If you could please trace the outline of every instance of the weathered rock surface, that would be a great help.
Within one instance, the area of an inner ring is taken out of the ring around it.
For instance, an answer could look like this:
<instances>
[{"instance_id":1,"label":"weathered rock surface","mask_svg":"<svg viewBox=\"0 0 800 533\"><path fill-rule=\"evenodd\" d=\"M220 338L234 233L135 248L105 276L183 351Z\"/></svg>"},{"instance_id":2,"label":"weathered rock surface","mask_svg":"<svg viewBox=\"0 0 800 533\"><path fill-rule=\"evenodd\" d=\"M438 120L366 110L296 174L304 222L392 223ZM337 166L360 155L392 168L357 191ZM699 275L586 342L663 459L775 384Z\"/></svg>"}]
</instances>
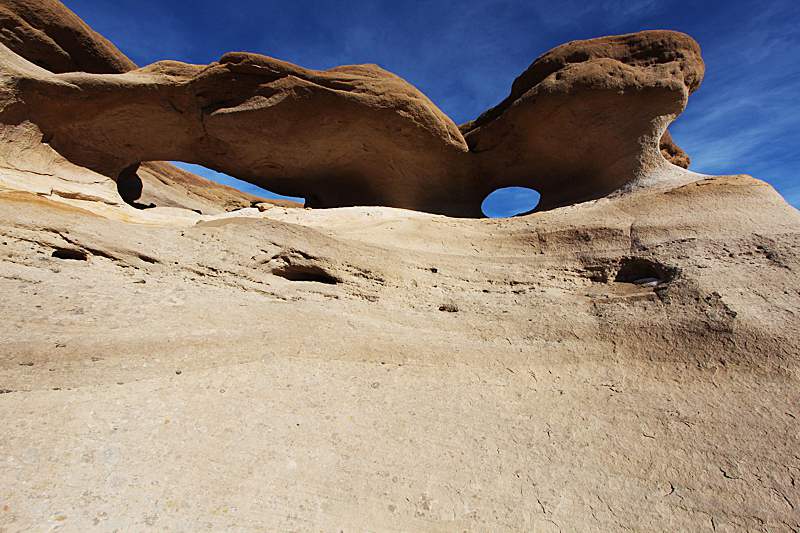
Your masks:
<instances>
[{"instance_id":1,"label":"weathered rock surface","mask_svg":"<svg viewBox=\"0 0 800 533\"><path fill-rule=\"evenodd\" d=\"M690 157L674 142L669 131L667 129L664 133L660 141L659 147L662 156L669 162L677 166L688 169L691 161Z\"/></svg>"},{"instance_id":2,"label":"weathered rock surface","mask_svg":"<svg viewBox=\"0 0 800 533\"><path fill-rule=\"evenodd\" d=\"M0 0L0 43L4 44L16 54L51 72L121 73L136 69L136 65L107 40L95 32L60 2L53 0ZM132 168L126 175L127 183L120 183L122 199L132 204L141 206L152 205L195 209L214 214L223 209L235 209L246 207L265 200L187 173L171 165L161 162L145 162L138 173ZM55 190L75 189L75 184L54 175ZM37 152L42 150L25 139L17 138L11 141L7 132L4 139ZM84 178L82 194L103 194L108 184L102 185L101 190L89 191L90 186ZM93 176L87 180L96 184L103 180L98 176ZM53 159L55 154L46 154L44 159ZM34 139L33 144L39 143L41 139ZM32 157L29 150L25 158ZM39 134L28 131L34 137ZM207 196L213 197L209 203Z\"/></svg>"},{"instance_id":3,"label":"weathered rock surface","mask_svg":"<svg viewBox=\"0 0 800 533\"><path fill-rule=\"evenodd\" d=\"M298 203L275 200L267 200L204 179L162 162L146 162L128 180L117 183L107 177L70 163L48 145L42 142L42 133L30 122L24 122L18 125L0 125L0 187L67 199L98 201L110 207L127 203L139 207L159 207L154 212L151 208L148 216L161 216L156 212L171 208L184 208L211 215L264 203L301 207Z\"/></svg>"},{"instance_id":4,"label":"weathered rock surface","mask_svg":"<svg viewBox=\"0 0 800 533\"><path fill-rule=\"evenodd\" d=\"M158 163L145 163L115 181L62 155L103 159L104 150L70 152L70 131L77 146L94 138L89 125L107 129L113 118L135 122L133 110L106 100L95 114L43 118L7 91L0 135L0 295L0 530L243 531L711 531L788 532L800 530L800 290L800 214L766 184L747 176L700 176L656 159L663 117L631 122L641 142L624 145L652 161L637 168L626 192L504 220L460 219L384 207L307 210L261 203ZM217 135L232 134L236 117L269 112L267 100L321 98L361 110L385 98L376 88L407 85L370 66L317 73L258 56L236 55L207 68L166 62L119 75L53 74L6 53L0 88L86 94L110 83L111 93L140 95L140 112L159 120L186 110L185 125L208 120ZM502 161L505 140L489 141L545 122L518 122L545 109L581 111L570 88L588 79L583 95L609 105L640 99L658 113L680 108L691 87L691 52L670 32L663 42L642 34L625 37L646 50L628 58L618 37L583 59L584 42L540 58L517 88L513 102L467 128L467 138L487 150L446 149L479 171L492 156ZM442 140L450 127L420 99L431 121L417 126ZM599 82L612 66L626 76L610 89ZM413 104L415 92L400 95L395 110ZM122 201L121 192L132 203L155 203L157 207L139 210ZM256 87L250 100L237 101L247 83ZM480 196L463 181L462 199ZM327 125L328 130L346 138L346 126ZM178 79L193 87L184 101ZM581 138L581 149L604 140ZM198 109L197 99L222 105ZM329 87L334 78L353 91ZM593 176L611 176L600 165Z\"/></svg>"},{"instance_id":5,"label":"weathered rock surface","mask_svg":"<svg viewBox=\"0 0 800 533\"><path fill-rule=\"evenodd\" d=\"M800 404L798 396L800 216L767 185L747 176L712 177L678 188L648 192L504 220L463 220L385 208L314 210L250 209L197 224L139 219L152 210L131 210L129 218L116 220L97 202L48 198L28 193L3 191L0 202L0 308L0 388L13 391L0 396L0 483L5 491L0 523L9 532L61 525L71 530L155 527L161 531L241 529L347 531L714 531L788 532L798 528ZM630 283L647 277L662 280L657 287Z\"/></svg>"},{"instance_id":6,"label":"weathered rock surface","mask_svg":"<svg viewBox=\"0 0 800 533\"><path fill-rule=\"evenodd\" d=\"M455 171L456 155L466 153L466 145L457 127L422 94L400 78L371 65L342 67L319 73L255 54L231 53L216 64L204 67L164 61L135 71L112 76L81 73L53 74L11 57L6 63L13 87L17 90L0 119L13 123L28 120L37 125L50 145L72 162L116 179L143 160L178 160L201 164L282 194L305 197L309 206L384 205L432 210L448 195L450 205L458 205L461 175Z\"/></svg>"}]
</instances>

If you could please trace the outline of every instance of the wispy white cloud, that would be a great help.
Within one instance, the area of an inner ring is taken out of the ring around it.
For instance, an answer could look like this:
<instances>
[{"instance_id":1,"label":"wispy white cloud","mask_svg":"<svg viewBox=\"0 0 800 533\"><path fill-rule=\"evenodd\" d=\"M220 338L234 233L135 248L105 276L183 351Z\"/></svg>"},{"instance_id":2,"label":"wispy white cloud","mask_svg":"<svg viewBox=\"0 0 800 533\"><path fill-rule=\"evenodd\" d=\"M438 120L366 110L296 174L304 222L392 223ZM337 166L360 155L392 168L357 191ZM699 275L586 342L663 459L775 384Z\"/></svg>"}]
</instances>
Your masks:
<instances>
[{"instance_id":1,"label":"wispy white cloud","mask_svg":"<svg viewBox=\"0 0 800 533\"><path fill-rule=\"evenodd\" d=\"M651 16L661 11L664 3L657 0L606 0L602 2L588 2L584 0L563 0L559 2L543 2L533 3L544 25L549 28L568 29L577 28L581 31L585 31L587 27L591 27L603 30L627 25Z\"/></svg>"},{"instance_id":2,"label":"wispy white cloud","mask_svg":"<svg viewBox=\"0 0 800 533\"><path fill-rule=\"evenodd\" d=\"M699 91L691 97L687 110L671 128L676 142L684 148L693 160L691 169L705 173L747 173L768 181L794 205L799 206L796 182L800 169L800 114L797 88L800 84L800 67L796 59L800 56L800 8L793 3L776 1L740 21L735 31L719 31L710 34L702 49L707 65L707 74Z\"/></svg>"}]
</instances>

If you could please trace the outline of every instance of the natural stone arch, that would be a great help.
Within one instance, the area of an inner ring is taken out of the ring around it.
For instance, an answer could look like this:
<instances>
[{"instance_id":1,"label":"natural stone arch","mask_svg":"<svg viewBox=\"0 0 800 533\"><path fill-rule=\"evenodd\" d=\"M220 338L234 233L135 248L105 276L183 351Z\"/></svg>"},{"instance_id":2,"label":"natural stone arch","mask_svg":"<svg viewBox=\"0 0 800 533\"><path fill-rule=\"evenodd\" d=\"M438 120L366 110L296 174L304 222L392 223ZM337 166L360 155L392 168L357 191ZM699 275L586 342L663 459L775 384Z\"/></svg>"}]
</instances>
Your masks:
<instances>
[{"instance_id":1,"label":"natural stone arch","mask_svg":"<svg viewBox=\"0 0 800 533\"><path fill-rule=\"evenodd\" d=\"M0 99L0 120L7 124L34 122L50 146L72 162L115 179L124 178L128 169L143 161L175 160L202 165L283 195L306 198L310 207L390 206L461 217L482 217L481 203L494 189L523 185L542 193L539 211L596 199L620 190L679 176L682 170L664 157L685 166L689 161L667 142L666 128L685 107L689 94L698 87L705 69L696 42L682 33L660 30L567 43L541 56L513 83L510 97L475 120L458 128L430 100L404 80L373 65L345 66L317 72L258 54L230 53L206 67L167 60L121 74L53 73L31 63L2 46L0 52L9 87Z\"/></svg>"}]
</instances>

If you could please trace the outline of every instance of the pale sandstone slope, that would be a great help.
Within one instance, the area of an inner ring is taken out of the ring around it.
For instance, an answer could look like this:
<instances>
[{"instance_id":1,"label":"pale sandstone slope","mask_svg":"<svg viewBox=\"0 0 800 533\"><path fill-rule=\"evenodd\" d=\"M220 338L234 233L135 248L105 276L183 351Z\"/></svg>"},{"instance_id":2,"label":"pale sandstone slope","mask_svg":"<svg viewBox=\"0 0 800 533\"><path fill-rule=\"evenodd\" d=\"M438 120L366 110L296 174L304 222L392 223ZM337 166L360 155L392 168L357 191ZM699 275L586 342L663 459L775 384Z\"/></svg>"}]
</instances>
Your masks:
<instances>
[{"instance_id":1,"label":"pale sandstone slope","mask_svg":"<svg viewBox=\"0 0 800 533\"><path fill-rule=\"evenodd\" d=\"M749 177L711 178L680 188L504 220L468 221L382 208L354 208L322 211L246 210L243 216L209 221L187 228L133 224L108 219L59 203L26 193L7 193L2 200L3 246L0 280L4 292L2 386L15 391L0 396L0 412L6 426L1 475L8 490L3 524L10 532L59 524L76 531L92 526L178 531L198 529L360 531L622 531L789 531L797 527L798 371L798 214L768 186ZM669 281L655 288L622 282L624 278L656 275Z\"/></svg>"}]
</instances>

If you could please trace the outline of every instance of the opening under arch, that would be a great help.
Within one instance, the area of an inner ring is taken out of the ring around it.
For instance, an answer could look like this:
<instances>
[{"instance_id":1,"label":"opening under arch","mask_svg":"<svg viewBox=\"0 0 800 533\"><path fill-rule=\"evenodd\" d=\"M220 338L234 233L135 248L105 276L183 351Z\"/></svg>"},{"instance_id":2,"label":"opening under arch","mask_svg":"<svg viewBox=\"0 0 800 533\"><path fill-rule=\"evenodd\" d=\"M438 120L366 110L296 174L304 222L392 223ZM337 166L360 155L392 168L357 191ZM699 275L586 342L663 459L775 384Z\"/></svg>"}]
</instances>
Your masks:
<instances>
[{"instance_id":1,"label":"opening under arch","mask_svg":"<svg viewBox=\"0 0 800 533\"><path fill-rule=\"evenodd\" d=\"M482 203L481 208L484 215L490 218L504 218L529 213L538 205L540 198L540 194L534 190L529 188L513 186L497 189L487 196Z\"/></svg>"},{"instance_id":2,"label":"opening under arch","mask_svg":"<svg viewBox=\"0 0 800 533\"><path fill-rule=\"evenodd\" d=\"M224 185L232 187L240 191L258 196L265 199L274 199L295 201L303 204L306 200L300 198L281 195L259 187L250 183L210 169L201 165L187 163L174 161L170 161L170 164L209 180Z\"/></svg>"}]
</instances>

